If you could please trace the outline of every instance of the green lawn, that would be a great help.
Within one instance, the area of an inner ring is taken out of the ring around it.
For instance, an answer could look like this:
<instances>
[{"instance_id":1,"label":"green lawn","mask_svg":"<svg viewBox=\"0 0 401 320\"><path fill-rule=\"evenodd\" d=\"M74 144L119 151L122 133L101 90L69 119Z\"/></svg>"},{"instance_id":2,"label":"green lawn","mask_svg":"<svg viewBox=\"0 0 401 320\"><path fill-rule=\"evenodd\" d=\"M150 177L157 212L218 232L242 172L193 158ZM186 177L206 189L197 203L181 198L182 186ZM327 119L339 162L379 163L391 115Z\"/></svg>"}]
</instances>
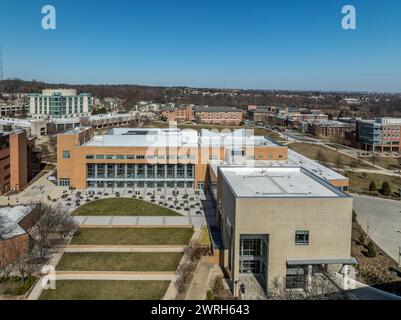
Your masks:
<instances>
[{"instance_id":1,"label":"green lawn","mask_svg":"<svg viewBox=\"0 0 401 320\"><path fill-rule=\"evenodd\" d=\"M56 290L44 290L39 300L161 300L166 292L170 282L168 281L119 281L89 280L59 280L56 284Z\"/></svg>"},{"instance_id":2,"label":"green lawn","mask_svg":"<svg viewBox=\"0 0 401 320\"><path fill-rule=\"evenodd\" d=\"M371 167L368 165L361 162L359 165L358 160L343 154L339 153L334 150L325 147L321 145L312 144L304 143L292 143L287 146L291 149L311 159L317 160L318 153L319 149L326 159L327 163L326 164L322 163L324 165L330 166L335 168L337 160L336 159L340 157L342 164L346 166L350 166L352 162L357 163L357 167L364 168Z\"/></svg>"},{"instance_id":3,"label":"green lawn","mask_svg":"<svg viewBox=\"0 0 401 320\"><path fill-rule=\"evenodd\" d=\"M350 189L349 187L350 192L360 193L365 192L369 192L369 186L372 180L374 181L377 187L377 189L381 189L382 185L384 181L388 181L394 194L396 192L401 188L401 178L378 174L372 173L367 173L353 172L347 171L347 176L350 181Z\"/></svg>"},{"instance_id":4,"label":"green lawn","mask_svg":"<svg viewBox=\"0 0 401 320\"><path fill-rule=\"evenodd\" d=\"M71 243L73 245L183 245L188 244L192 236L193 232L193 228L83 228L76 233Z\"/></svg>"},{"instance_id":5,"label":"green lawn","mask_svg":"<svg viewBox=\"0 0 401 320\"><path fill-rule=\"evenodd\" d=\"M56 269L60 271L175 271L182 257L182 253L165 253L119 252L107 253L101 252L86 253L64 253Z\"/></svg>"},{"instance_id":6,"label":"green lawn","mask_svg":"<svg viewBox=\"0 0 401 320\"><path fill-rule=\"evenodd\" d=\"M400 170L401 168L401 160L398 158L383 157L385 156L381 157L376 157L376 159L374 161L375 165L377 165L389 170ZM372 163L373 163L371 156L363 159L366 160Z\"/></svg>"},{"instance_id":7,"label":"green lawn","mask_svg":"<svg viewBox=\"0 0 401 320\"><path fill-rule=\"evenodd\" d=\"M108 199L102 199L87 203L74 210L73 215L103 216L180 216L180 214L167 208L162 207L158 205L137 199L125 198L112 198Z\"/></svg>"}]
</instances>

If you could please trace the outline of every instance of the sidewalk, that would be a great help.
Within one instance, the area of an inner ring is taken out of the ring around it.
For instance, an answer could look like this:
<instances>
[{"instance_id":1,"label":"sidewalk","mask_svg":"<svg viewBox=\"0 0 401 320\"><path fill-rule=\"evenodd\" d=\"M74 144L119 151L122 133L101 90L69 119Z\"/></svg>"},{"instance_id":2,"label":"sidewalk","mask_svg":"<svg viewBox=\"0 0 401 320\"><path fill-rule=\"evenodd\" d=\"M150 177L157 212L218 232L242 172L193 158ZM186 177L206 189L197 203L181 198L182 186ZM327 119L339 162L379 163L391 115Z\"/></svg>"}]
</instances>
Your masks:
<instances>
[{"instance_id":1,"label":"sidewalk","mask_svg":"<svg viewBox=\"0 0 401 320\"><path fill-rule=\"evenodd\" d=\"M185 247L184 245L124 245L69 245L64 248L64 252L68 253L75 252L183 252Z\"/></svg>"},{"instance_id":2,"label":"sidewalk","mask_svg":"<svg viewBox=\"0 0 401 320\"><path fill-rule=\"evenodd\" d=\"M206 224L206 220L204 216L74 216L75 220L78 222L81 227L119 227L136 226L140 227L142 226L147 227L158 226L175 227L190 226L199 227Z\"/></svg>"},{"instance_id":3,"label":"sidewalk","mask_svg":"<svg viewBox=\"0 0 401 320\"><path fill-rule=\"evenodd\" d=\"M59 280L109 280L132 281L170 281L174 280L176 276L174 272L112 272L107 271L103 272L93 271L57 271L56 274L56 279Z\"/></svg>"}]
</instances>

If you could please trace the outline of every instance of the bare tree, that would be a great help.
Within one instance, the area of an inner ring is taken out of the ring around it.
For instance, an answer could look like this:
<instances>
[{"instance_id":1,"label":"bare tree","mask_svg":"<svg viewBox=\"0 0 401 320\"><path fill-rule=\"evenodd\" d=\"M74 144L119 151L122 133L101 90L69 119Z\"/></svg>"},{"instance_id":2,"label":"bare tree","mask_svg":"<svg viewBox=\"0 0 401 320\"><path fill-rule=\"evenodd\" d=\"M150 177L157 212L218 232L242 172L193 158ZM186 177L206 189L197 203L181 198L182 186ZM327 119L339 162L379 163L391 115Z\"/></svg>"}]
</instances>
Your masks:
<instances>
[{"instance_id":1,"label":"bare tree","mask_svg":"<svg viewBox=\"0 0 401 320\"><path fill-rule=\"evenodd\" d=\"M189 260L192 262L199 259L202 255L202 249L198 241L194 240L191 240L188 245L184 248L184 254L186 254Z\"/></svg>"},{"instance_id":2,"label":"bare tree","mask_svg":"<svg viewBox=\"0 0 401 320\"><path fill-rule=\"evenodd\" d=\"M339 155L338 155L335 160L335 163L338 171L340 171L340 170L343 166L344 162L343 164L343 160L341 156Z\"/></svg>"},{"instance_id":3,"label":"bare tree","mask_svg":"<svg viewBox=\"0 0 401 320\"><path fill-rule=\"evenodd\" d=\"M192 266L191 261L185 261L179 265L176 271L177 276L176 280L174 284L176 289L180 293L184 292L186 285L188 282L190 278L191 274L191 270Z\"/></svg>"},{"instance_id":4,"label":"bare tree","mask_svg":"<svg viewBox=\"0 0 401 320\"><path fill-rule=\"evenodd\" d=\"M358 166L358 160L353 160L352 162L351 160L350 166L353 172L355 172L355 170Z\"/></svg>"},{"instance_id":5,"label":"bare tree","mask_svg":"<svg viewBox=\"0 0 401 320\"><path fill-rule=\"evenodd\" d=\"M371 158L371 160L374 167L378 158L375 152L373 150Z\"/></svg>"},{"instance_id":6,"label":"bare tree","mask_svg":"<svg viewBox=\"0 0 401 320\"><path fill-rule=\"evenodd\" d=\"M36 240L36 244L38 245L41 257L45 257L49 250L51 250L54 245L62 243L68 238L68 236L78 229L78 225L73 218L68 214L67 210L41 203L38 208L41 212L41 217L34 227L31 232L32 237Z\"/></svg>"},{"instance_id":7,"label":"bare tree","mask_svg":"<svg viewBox=\"0 0 401 320\"><path fill-rule=\"evenodd\" d=\"M285 277L281 282L278 277L274 280L268 295L275 300L334 300L343 299L343 290L336 285L332 279L334 279L334 274L326 270L323 270L310 276L310 281L307 281L306 276L303 280L298 280L297 284L300 289L294 289L286 286L286 281Z\"/></svg>"}]
</instances>

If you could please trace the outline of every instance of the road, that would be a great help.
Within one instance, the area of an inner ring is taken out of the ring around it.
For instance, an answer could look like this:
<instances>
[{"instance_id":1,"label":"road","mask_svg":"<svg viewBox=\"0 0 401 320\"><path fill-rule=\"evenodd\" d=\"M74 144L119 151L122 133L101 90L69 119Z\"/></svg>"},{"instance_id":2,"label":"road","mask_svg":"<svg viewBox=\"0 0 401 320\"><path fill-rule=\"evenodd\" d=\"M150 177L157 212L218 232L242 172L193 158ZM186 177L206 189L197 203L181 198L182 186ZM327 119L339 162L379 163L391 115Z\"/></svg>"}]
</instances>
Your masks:
<instances>
[{"instance_id":1,"label":"road","mask_svg":"<svg viewBox=\"0 0 401 320\"><path fill-rule=\"evenodd\" d=\"M368 233L374 242L396 261L398 262L399 258L399 247L401 247L401 201L397 201L358 195L352 195L354 199L354 209L357 214L357 219L364 231Z\"/></svg>"}]
</instances>

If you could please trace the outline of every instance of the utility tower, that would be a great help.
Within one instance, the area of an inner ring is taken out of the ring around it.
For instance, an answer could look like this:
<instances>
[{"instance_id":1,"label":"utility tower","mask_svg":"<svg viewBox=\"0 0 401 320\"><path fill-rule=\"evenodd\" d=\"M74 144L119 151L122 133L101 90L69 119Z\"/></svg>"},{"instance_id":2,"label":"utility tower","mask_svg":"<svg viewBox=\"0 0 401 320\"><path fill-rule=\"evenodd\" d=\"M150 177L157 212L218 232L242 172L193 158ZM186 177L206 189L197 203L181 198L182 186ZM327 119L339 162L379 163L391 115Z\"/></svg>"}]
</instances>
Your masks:
<instances>
[{"instance_id":1,"label":"utility tower","mask_svg":"<svg viewBox=\"0 0 401 320\"><path fill-rule=\"evenodd\" d=\"M0 81L3 81L3 58L2 47L0 44Z\"/></svg>"},{"instance_id":2,"label":"utility tower","mask_svg":"<svg viewBox=\"0 0 401 320\"><path fill-rule=\"evenodd\" d=\"M3 74L3 56L2 45L0 45L0 93L3 93L3 86L4 88L3 79L4 81Z\"/></svg>"}]
</instances>

